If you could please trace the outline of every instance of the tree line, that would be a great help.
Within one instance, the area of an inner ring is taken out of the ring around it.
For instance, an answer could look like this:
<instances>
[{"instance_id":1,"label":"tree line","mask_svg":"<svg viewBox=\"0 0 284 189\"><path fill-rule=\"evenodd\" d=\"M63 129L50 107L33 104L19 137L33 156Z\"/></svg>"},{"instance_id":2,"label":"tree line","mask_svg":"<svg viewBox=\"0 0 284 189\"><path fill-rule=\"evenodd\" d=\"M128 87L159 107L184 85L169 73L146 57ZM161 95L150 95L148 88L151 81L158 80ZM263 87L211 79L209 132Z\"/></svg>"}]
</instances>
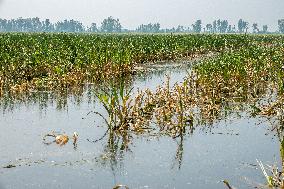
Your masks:
<instances>
[{"instance_id":1,"label":"tree line","mask_svg":"<svg viewBox=\"0 0 284 189\"><path fill-rule=\"evenodd\" d=\"M195 33L199 33L203 32L208 33L246 33L250 31L253 33L270 33L267 25L260 26L256 23L252 23L251 27L249 23L241 18L236 25L231 25L227 20L223 20L219 19L207 24L203 24L201 20L197 20L189 27L182 26L180 25L176 27L170 28L162 29L159 23L155 23L143 24L139 25L135 30L129 30L123 28L118 18L109 17L103 20L99 28L96 23L93 23L89 26L84 26L80 21L72 20L74 19L69 20L59 21L53 24L48 18L42 21L37 17L35 18L27 18L9 19L11 20L4 19L0 19L0 32L104 32L109 33L130 32L153 33L188 33L190 32ZM272 33L284 33L284 19L278 19L278 31Z\"/></svg>"}]
</instances>

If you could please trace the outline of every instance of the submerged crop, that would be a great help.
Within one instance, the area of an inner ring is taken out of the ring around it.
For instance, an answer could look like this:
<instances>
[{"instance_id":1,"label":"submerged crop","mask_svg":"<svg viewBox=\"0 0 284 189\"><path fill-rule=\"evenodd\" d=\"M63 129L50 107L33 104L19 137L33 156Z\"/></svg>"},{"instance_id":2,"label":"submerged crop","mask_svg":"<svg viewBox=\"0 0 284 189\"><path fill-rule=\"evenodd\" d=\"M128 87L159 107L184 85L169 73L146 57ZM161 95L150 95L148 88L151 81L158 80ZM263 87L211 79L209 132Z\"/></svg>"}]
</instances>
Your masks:
<instances>
[{"instance_id":1,"label":"submerged crop","mask_svg":"<svg viewBox=\"0 0 284 189\"><path fill-rule=\"evenodd\" d=\"M245 48L223 51L213 58L205 59L193 66L189 74L182 83L177 83L172 87L169 86L169 77L163 86L159 86L154 92L148 89L144 91L139 91L131 96L129 92L126 97L117 98L119 93L112 89L112 93L107 95L100 95L99 98L106 108L108 113L109 117L105 119L108 124L109 128L117 128L113 130L133 131L154 130L161 134L166 134L172 137L176 137L185 134L188 129L191 133L197 125L210 124L222 117L226 117L231 113L240 108L245 104L258 109L258 101L269 91L280 96L283 94L283 71L282 67L284 54L283 48L278 42L274 44L266 45L255 41ZM271 108L267 110L259 110L260 112L273 111ZM128 127L122 127L121 123L125 123ZM153 125L158 127L151 128Z\"/></svg>"}]
</instances>

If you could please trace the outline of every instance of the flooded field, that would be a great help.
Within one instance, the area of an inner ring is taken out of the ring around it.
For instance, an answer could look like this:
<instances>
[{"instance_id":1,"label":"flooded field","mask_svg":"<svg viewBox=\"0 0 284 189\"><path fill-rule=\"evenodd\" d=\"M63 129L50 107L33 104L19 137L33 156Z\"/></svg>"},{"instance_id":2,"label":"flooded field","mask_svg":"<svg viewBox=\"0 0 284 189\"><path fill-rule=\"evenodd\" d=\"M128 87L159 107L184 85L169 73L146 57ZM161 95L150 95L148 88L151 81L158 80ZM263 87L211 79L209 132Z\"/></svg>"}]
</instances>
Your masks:
<instances>
[{"instance_id":1,"label":"flooded field","mask_svg":"<svg viewBox=\"0 0 284 189\"><path fill-rule=\"evenodd\" d=\"M270 165L280 163L280 143L276 131L272 129L268 119L258 116L252 117L250 113L244 109L236 110L224 118L215 120L211 124L206 123L197 127L188 134L175 137L164 135L143 134L139 135L133 134L126 140L119 136L111 138L107 135L102 138L107 129L99 115L88 113L95 110L105 114L103 107L94 94L96 86L87 85L80 92L60 95L49 92L32 93L27 96L11 100L7 97L1 98L0 117L0 188L6 189L21 188L73 188L113 188L120 184L132 188L224 188L228 187L221 181L226 180L236 188L253 188L265 185L266 181L256 159ZM167 74L170 78L170 85L182 82L189 68L181 65L173 67L166 64L146 74L136 75L131 83L134 93L139 89L143 90L147 88L155 90L157 86L164 82ZM78 132L78 142L73 145L71 140L65 145L61 146L54 143L47 145L43 143L44 135L53 131L72 136L73 132Z\"/></svg>"}]
</instances>

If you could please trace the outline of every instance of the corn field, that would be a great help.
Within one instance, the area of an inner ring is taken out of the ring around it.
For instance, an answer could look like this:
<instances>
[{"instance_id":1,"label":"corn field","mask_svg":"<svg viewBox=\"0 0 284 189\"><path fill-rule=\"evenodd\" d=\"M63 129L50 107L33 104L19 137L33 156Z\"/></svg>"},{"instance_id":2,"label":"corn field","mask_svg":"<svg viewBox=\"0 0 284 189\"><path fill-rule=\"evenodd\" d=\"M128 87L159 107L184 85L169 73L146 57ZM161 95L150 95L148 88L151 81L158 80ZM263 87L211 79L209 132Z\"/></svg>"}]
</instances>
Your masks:
<instances>
[{"instance_id":1,"label":"corn field","mask_svg":"<svg viewBox=\"0 0 284 189\"><path fill-rule=\"evenodd\" d=\"M58 34L36 33L2 33L0 36L0 90L19 91L24 91L28 89L41 89L61 87L69 87L79 85L85 82L100 82L106 80L111 77L124 77L134 73L133 67L137 64L141 64L151 61L172 60L187 57L192 57L197 54L213 53L229 51L242 48L247 48L253 43L265 45L272 45L282 40L283 42L283 36L223 35L192 35L178 34L174 35L166 34L147 35L121 34L68 34L62 33Z\"/></svg>"}]
</instances>

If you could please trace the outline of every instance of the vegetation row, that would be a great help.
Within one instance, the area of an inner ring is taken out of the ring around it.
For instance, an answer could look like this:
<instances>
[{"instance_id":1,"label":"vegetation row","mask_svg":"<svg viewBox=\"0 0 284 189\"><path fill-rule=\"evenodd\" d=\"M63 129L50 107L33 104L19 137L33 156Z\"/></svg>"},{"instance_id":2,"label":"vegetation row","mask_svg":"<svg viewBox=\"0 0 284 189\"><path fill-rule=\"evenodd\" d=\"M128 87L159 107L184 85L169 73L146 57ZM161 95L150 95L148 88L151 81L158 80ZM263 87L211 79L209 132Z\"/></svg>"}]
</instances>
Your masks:
<instances>
[{"instance_id":1,"label":"vegetation row","mask_svg":"<svg viewBox=\"0 0 284 189\"><path fill-rule=\"evenodd\" d=\"M232 24L227 20L223 20L221 19L215 20L211 23L203 23L202 20L197 20L190 26L186 26L178 25L177 27L169 28L161 28L160 23L153 23L141 24L134 30L127 29L122 26L119 20L112 17L109 17L103 20L100 26L93 22L90 26L84 26L82 22L74 20L73 19L69 20L59 21L53 24L48 18L42 21L37 17L35 18L27 18L9 19L11 20L4 19L0 19L0 32L106 32L110 33L115 32L132 32L155 33L180 33L184 32L189 33L199 33L203 32L210 33L243 33L247 32L260 33L284 33L284 19L278 19L278 29L275 31L271 31L267 25L263 25L261 26L256 23L248 24L250 23L242 19L238 20L237 24Z\"/></svg>"},{"instance_id":2,"label":"vegetation row","mask_svg":"<svg viewBox=\"0 0 284 189\"><path fill-rule=\"evenodd\" d=\"M207 35L203 34L187 35L154 34L150 35L110 34L78 34L28 33L5 33L0 35L0 89L24 90L29 87L43 88L50 87L63 87L77 85L87 81L88 82L104 81L111 77L123 77L132 73L134 65L150 61L169 60L191 56L195 54L215 52L220 52L248 47L251 43L262 43L269 44L279 41L284 37L275 35L266 36L242 35Z\"/></svg>"}]
</instances>

